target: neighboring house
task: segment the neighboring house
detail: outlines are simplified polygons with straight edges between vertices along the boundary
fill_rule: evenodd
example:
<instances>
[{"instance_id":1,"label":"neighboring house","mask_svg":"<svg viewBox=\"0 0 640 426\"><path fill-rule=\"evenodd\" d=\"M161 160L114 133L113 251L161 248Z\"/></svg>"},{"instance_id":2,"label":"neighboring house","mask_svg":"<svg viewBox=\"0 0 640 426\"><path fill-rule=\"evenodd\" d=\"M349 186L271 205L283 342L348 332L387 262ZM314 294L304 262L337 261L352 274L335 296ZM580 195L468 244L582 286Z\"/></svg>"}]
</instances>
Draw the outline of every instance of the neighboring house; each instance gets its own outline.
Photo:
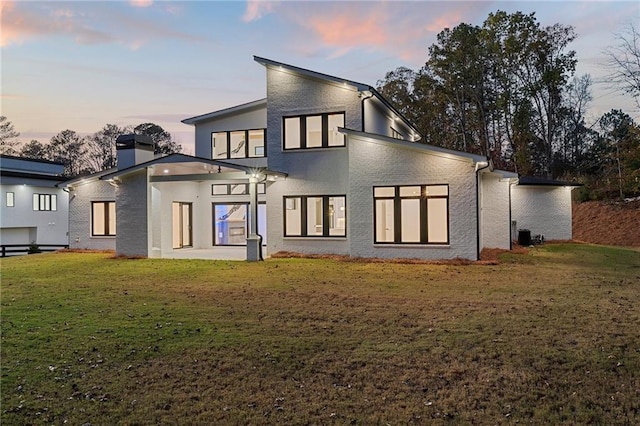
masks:
<instances>
[{"instance_id":1,"label":"neighboring house","mask_svg":"<svg viewBox=\"0 0 640 426\"><path fill-rule=\"evenodd\" d=\"M55 185L65 180L62 176L64 169L63 164L47 161L22 158L0 154L0 185L1 189L0 222L0 245L28 245L34 243L38 245L58 245L63 246L68 244L68 193Z\"/></svg>"},{"instance_id":2,"label":"neighboring house","mask_svg":"<svg viewBox=\"0 0 640 426\"><path fill-rule=\"evenodd\" d=\"M518 175L494 169L487 157L422 144L417 130L371 86L257 57L253 58L266 69L267 98L183 120L196 128L195 156L176 154L154 158L152 145L138 134L118 138L118 169L67 182L70 193L70 245L87 248L114 248L119 255L158 257L223 257L236 246L243 257L254 261L262 254L286 251L314 254L327 253L364 257L443 259L460 258L477 259L482 248L509 248L514 237L513 220L517 227L531 226L532 232L546 233L547 226L563 240L572 216L567 190L559 196L541 191L517 190ZM543 206L563 217L552 225L535 219ZM537 197L529 207L525 199Z\"/></svg>"}]
</instances>

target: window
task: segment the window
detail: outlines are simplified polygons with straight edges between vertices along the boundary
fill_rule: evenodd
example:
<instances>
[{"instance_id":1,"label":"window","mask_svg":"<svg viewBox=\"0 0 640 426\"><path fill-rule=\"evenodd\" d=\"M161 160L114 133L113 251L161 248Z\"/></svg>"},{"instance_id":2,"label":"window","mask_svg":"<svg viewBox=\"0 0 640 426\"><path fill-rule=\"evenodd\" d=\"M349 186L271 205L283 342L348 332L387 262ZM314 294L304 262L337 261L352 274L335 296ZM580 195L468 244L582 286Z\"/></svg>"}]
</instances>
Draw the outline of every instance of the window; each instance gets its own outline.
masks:
<instances>
[{"instance_id":1,"label":"window","mask_svg":"<svg viewBox=\"0 0 640 426\"><path fill-rule=\"evenodd\" d=\"M284 150L301 149L320 148L345 146L345 137L337 129L344 126L345 120L345 112L327 113L283 118L284 142Z\"/></svg>"},{"instance_id":2,"label":"window","mask_svg":"<svg viewBox=\"0 0 640 426\"><path fill-rule=\"evenodd\" d=\"M312 237L346 237L346 198L343 194L342 196L292 196L284 197L285 225L285 237L291 236Z\"/></svg>"},{"instance_id":3,"label":"window","mask_svg":"<svg viewBox=\"0 0 640 426\"><path fill-rule=\"evenodd\" d=\"M240 183L242 184L212 184L212 191L211 195L215 196L220 195L240 195L249 194L249 184ZM257 186L258 194L266 194L266 187L264 183L258 183Z\"/></svg>"},{"instance_id":4,"label":"window","mask_svg":"<svg viewBox=\"0 0 640 426\"><path fill-rule=\"evenodd\" d=\"M57 194L39 194L33 193L33 211L57 211Z\"/></svg>"},{"instance_id":5,"label":"window","mask_svg":"<svg viewBox=\"0 0 640 426\"><path fill-rule=\"evenodd\" d=\"M411 186L374 187L374 243L435 244L449 244L449 231L448 208L449 198L448 185L417 185Z\"/></svg>"},{"instance_id":6,"label":"window","mask_svg":"<svg viewBox=\"0 0 640 426\"><path fill-rule=\"evenodd\" d=\"M14 207L15 205L15 196L14 192L7 192L6 195L6 206L9 207Z\"/></svg>"},{"instance_id":7,"label":"window","mask_svg":"<svg viewBox=\"0 0 640 426\"><path fill-rule=\"evenodd\" d=\"M91 235L94 236L116 236L116 217L115 202L111 201L100 201L98 202L92 202Z\"/></svg>"},{"instance_id":8,"label":"window","mask_svg":"<svg viewBox=\"0 0 640 426\"><path fill-rule=\"evenodd\" d=\"M255 157L265 157L265 129L255 129L253 130L227 131L212 133L212 159L225 159Z\"/></svg>"}]
</instances>

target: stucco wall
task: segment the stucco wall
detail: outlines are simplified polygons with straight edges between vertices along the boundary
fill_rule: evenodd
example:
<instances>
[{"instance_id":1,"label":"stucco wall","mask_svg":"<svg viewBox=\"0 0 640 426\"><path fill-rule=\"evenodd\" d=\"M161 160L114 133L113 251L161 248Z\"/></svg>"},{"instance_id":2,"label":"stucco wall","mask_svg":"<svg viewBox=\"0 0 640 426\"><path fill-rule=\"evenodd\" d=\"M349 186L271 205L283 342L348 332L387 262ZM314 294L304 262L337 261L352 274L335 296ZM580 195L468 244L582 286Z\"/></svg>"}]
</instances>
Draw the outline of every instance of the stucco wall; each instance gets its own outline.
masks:
<instances>
[{"instance_id":1,"label":"stucco wall","mask_svg":"<svg viewBox=\"0 0 640 426\"><path fill-rule=\"evenodd\" d=\"M451 259L457 257L476 260L477 254L477 244L476 189L474 168L470 160L463 159L445 158L431 154L419 148L401 148L388 143L377 143L351 136L348 142L350 172L348 206L348 234L350 242L350 252L351 256L393 258ZM374 245L373 198L373 187L381 185L415 185L418 184L449 184L449 213L450 245Z\"/></svg>"},{"instance_id":2,"label":"stucco wall","mask_svg":"<svg viewBox=\"0 0 640 426\"><path fill-rule=\"evenodd\" d=\"M69 211L68 194L59 188L51 187L52 183L48 183L49 186L15 185L1 185L0 214L0 244L28 244L35 240L38 244L58 244L63 245L68 243L68 217ZM33 211L33 193L42 194L55 194L57 199L57 211ZM6 207L6 192L14 192L14 207Z\"/></svg>"},{"instance_id":3,"label":"stucco wall","mask_svg":"<svg viewBox=\"0 0 640 426\"><path fill-rule=\"evenodd\" d=\"M513 185L511 194L512 202L512 220L515 220L517 229L529 229L532 235L543 234L547 240L568 240L572 238L571 188L547 186L523 186Z\"/></svg>"},{"instance_id":4,"label":"stucco wall","mask_svg":"<svg viewBox=\"0 0 640 426\"><path fill-rule=\"evenodd\" d=\"M510 244L509 192L509 181L500 181L503 176L493 173L485 172L481 173L481 195L480 200L481 214L481 248L493 248L510 249Z\"/></svg>"},{"instance_id":5,"label":"stucco wall","mask_svg":"<svg viewBox=\"0 0 640 426\"><path fill-rule=\"evenodd\" d=\"M84 184L79 184L73 187L71 191L71 196L69 204L69 247L76 248L102 250L115 250L115 237L91 237L91 201L115 201L115 188L106 181L97 180ZM116 224L116 233L120 232Z\"/></svg>"},{"instance_id":6,"label":"stucco wall","mask_svg":"<svg viewBox=\"0 0 640 426\"><path fill-rule=\"evenodd\" d=\"M147 219L148 209L148 193L151 189L147 185L147 169L142 170L120 178L121 182L116 189L116 222L117 224L116 253L120 255L131 256L148 256L149 252L148 227Z\"/></svg>"},{"instance_id":7,"label":"stucco wall","mask_svg":"<svg viewBox=\"0 0 640 426\"><path fill-rule=\"evenodd\" d=\"M255 129L261 129L267 127L267 112L265 107L237 114L215 119L202 123L196 125L195 133L196 137L195 144L195 155L199 157L208 158L212 158L211 144L212 138L211 134L215 132L224 131L246 130Z\"/></svg>"}]
</instances>

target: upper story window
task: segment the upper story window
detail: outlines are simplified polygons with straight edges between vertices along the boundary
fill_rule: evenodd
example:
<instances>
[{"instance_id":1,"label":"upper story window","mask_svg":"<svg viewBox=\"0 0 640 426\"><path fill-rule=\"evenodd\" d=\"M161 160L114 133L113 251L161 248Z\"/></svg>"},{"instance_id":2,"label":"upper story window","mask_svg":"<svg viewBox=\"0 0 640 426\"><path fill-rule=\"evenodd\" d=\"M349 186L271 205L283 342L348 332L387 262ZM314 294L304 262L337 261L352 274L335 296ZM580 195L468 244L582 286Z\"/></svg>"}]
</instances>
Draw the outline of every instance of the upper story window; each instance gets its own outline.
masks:
<instances>
[{"instance_id":1,"label":"upper story window","mask_svg":"<svg viewBox=\"0 0 640 426\"><path fill-rule=\"evenodd\" d=\"M338 127L344 127L345 119L345 112L339 112L335 113L328 113L287 117L283 117L283 130L284 150L336 147L345 146L345 136L337 131Z\"/></svg>"},{"instance_id":2,"label":"upper story window","mask_svg":"<svg viewBox=\"0 0 640 426\"><path fill-rule=\"evenodd\" d=\"M212 184L212 196L225 195L242 195L249 194L249 184L239 183L241 184ZM257 183L257 194L266 194L266 187L264 183Z\"/></svg>"},{"instance_id":3,"label":"upper story window","mask_svg":"<svg viewBox=\"0 0 640 426\"><path fill-rule=\"evenodd\" d=\"M246 158L265 157L265 129L250 130L228 131L212 133L212 159L223 159Z\"/></svg>"},{"instance_id":4,"label":"upper story window","mask_svg":"<svg viewBox=\"0 0 640 426\"><path fill-rule=\"evenodd\" d=\"M57 211L57 194L41 194L33 193L33 211Z\"/></svg>"},{"instance_id":5,"label":"upper story window","mask_svg":"<svg viewBox=\"0 0 640 426\"><path fill-rule=\"evenodd\" d=\"M449 244L449 194L448 185L416 185L409 186L374 187L374 216L375 230L374 243L417 244Z\"/></svg>"}]
</instances>

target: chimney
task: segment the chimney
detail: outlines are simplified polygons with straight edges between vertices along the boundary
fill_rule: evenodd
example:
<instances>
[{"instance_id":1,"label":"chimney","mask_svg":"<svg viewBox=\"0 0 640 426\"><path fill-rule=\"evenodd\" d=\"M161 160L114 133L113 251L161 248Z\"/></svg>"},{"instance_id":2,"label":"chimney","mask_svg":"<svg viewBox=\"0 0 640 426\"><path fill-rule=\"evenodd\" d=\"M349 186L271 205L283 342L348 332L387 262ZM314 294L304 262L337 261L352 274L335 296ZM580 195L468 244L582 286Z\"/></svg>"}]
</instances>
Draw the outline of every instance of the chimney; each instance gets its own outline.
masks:
<instances>
[{"instance_id":1,"label":"chimney","mask_svg":"<svg viewBox=\"0 0 640 426\"><path fill-rule=\"evenodd\" d=\"M118 137L116 141L117 159L117 167L120 170L154 159L154 144L148 135L132 134L126 134Z\"/></svg>"}]
</instances>

